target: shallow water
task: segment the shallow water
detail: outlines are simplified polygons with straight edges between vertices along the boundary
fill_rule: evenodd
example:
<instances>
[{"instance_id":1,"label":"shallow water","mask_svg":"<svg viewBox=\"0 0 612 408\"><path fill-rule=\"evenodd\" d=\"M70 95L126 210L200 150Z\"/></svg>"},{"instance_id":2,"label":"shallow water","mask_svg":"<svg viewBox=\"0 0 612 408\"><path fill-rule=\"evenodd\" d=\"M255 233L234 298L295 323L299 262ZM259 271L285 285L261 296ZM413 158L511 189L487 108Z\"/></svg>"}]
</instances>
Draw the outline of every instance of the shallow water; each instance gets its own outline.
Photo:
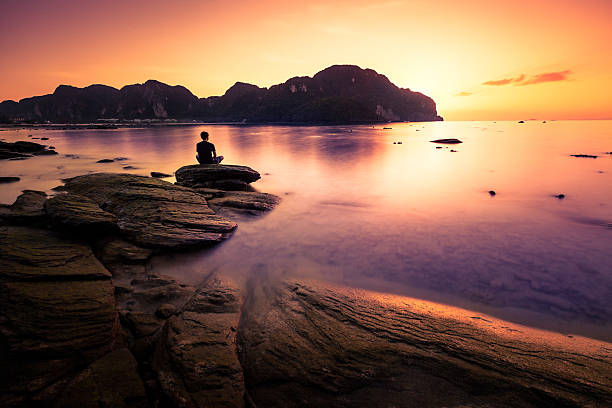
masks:
<instances>
[{"instance_id":1,"label":"shallow water","mask_svg":"<svg viewBox=\"0 0 612 408\"><path fill-rule=\"evenodd\" d=\"M287 127L283 126L205 126L107 130L4 130L0 135L5 140L29 140L28 135L51 138L44 142L55 146L59 156L0 162L0 176L20 176L22 182L1 185L0 202L10 203L24 189L49 189L59 184L61 178L97 171L125 171L143 175L155 170L168 173L193 162L199 131L206 129L226 163L244 164L259 170L263 179L254 184L255 188L282 196L280 207L261 218L242 221L233 238L212 250L161 257L152 264L157 272L176 275L195 283L214 268L244 278L259 272L314 277L354 286L408 295L480 311L528 325L612 340L612 154L612 121L561 121L532 123L500 122L399 123L382 126ZM448 147L428 142L440 138L460 138L464 143ZM115 163L98 164L97 159L127 157ZM596 159L569 157L581 153L600 156ZM553 196L561 192L567 197L561 201ZM124 165L138 168L123 170Z\"/></svg>"}]
</instances>

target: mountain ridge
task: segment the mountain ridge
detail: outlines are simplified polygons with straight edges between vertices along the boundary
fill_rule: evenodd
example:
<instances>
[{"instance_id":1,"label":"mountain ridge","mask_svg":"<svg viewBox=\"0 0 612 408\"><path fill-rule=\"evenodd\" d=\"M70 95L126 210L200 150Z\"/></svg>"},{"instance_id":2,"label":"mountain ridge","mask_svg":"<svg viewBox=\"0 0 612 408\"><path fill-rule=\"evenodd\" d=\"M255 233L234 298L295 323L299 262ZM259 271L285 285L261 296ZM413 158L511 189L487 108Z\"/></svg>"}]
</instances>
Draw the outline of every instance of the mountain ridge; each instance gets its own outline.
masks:
<instances>
[{"instance_id":1,"label":"mountain ridge","mask_svg":"<svg viewBox=\"0 0 612 408\"><path fill-rule=\"evenodd\" d=\"M184 86L167 84L150 79L141 84L125 85L119 89L101 84L93 84L82 88L61 84L50 94L25 98L17 102L9 100L0 103L0 121L7 121L81 123L105 119L131 120L138 119L160 119L197 120L215 122L271 123L275 122L298 123L365 122L400 121L434 121L443 119L437 114L436 105L432 98L406 88L399 88L385 76L371 69L363 69L354 65L333 65L313 75L292 77L283 83L264 88L244 82L236 82L223 95L199 98Z\"/></svg>"}]
</instances>

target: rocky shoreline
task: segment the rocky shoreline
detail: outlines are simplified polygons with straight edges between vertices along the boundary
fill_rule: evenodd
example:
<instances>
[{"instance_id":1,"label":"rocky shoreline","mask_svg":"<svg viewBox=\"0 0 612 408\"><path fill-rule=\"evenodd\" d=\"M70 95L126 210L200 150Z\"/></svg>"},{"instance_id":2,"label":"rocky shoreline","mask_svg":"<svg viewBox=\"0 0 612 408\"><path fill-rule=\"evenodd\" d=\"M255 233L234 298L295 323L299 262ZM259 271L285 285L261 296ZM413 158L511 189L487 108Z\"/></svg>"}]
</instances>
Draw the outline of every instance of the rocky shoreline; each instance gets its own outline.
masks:
<instances>
[{"instance_id":1,"label":"rocky shoreline","mask_svg":"<svg viewBox=\"0 0 612 408\"><path fill-rule=\"evenodd\" d=\"M511 327L500 322L442 312L406 298L383 298L370 292L352 290L312 281L271 279L264 273L249 277L247 285L205 270L200 285L190 285L151 271L148 263L153 254L214 245L230 237L240 221L273 210L280 198L256 191L249 185L261 177L256 171L244 166L186 166L176 171L177 185L154 178L124 174L100 173L68 178L52 198L38 191L26 191L11 205L0 208L0 406L101 407L294 407L307 406L350 407L360 406L431 407L446 406L503 407L604 406L612 394L612 349L608 343L552 334L544 339L534 335L535 330Z\"/></svg>"}]
</instances>

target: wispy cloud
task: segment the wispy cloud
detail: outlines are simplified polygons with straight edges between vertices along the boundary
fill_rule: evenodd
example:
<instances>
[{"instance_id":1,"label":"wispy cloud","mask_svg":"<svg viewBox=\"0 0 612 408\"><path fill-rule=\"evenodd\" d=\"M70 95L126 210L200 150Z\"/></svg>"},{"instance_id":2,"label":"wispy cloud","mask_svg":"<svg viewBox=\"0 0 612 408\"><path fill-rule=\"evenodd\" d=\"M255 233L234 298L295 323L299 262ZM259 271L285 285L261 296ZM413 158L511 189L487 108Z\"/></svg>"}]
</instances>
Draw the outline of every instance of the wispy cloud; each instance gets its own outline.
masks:
<instances>
[{"instance_id":1,"label":"wispy cloud","mask_svg":"<svg viewBox=\"0 0 612 408\"><path fill-rule=\"evenodd\" d=\"M520 76L513 78L509 78L497 80L492 80L484 82L483 85L496 86L501 86L510 84L515 83L519 83L525 79L525 75L521 74Z\"/></svg>"},{"instance_id":2,"label":"wispy cloud","mask_svg":"<svg viewBox=\"0 0 612 408\"><path fill-rule=\"evenodd\" d=\"M519 84L521 85L529 85L550 82L565 81L571 79L568 77L572 74L571 70L564 70L564 71L545 73L538 74L533 76L526 81Z\"/></svg>"},{"instance_id":3,"label":"wispy cloud","mask_svg":"<svg viewBox=\"0 0 612 408\"><path fill-rule=\"evenodd\" d=\"M458 93L454 96L466 97L464 96L469 96L473 95L473 92L472 92L463 91Z\"/></svg>"},{"instance_id":4,"label":"wispy cloud","mask_svg":"<svg viewBox=\"0 0 612 408\"><path fill-rule=\"evenodd\" d=\"M572 73L571 69L562 71L537 74L527 78L525 74L521 74L520 76L513 78L508 78L496 80L492 80L484 82L483 85L494 86L503 86L512 84L518 86L532 85L541 83L562 81L571 80L569 77Z\"/></svg>"}]
</instances>

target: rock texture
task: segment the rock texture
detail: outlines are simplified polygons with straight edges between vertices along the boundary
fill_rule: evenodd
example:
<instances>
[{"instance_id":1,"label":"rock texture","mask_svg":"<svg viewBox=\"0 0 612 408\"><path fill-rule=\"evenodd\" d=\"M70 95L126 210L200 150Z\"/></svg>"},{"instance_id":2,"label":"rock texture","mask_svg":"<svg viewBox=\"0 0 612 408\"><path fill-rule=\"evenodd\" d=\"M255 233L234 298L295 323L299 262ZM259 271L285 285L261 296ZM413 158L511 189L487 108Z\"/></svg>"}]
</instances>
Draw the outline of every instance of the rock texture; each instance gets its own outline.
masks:
<instances>
[{"instance_id":1,"label":"rock texture","mask_svg":"<svg viewBox=\"0 0 612 408\"><path fill-rule=\"evenodd\" d=\"M115 215L120 232L131 241L141 246L159 248L174 248L212 244L224 240L236 228L236 224L217 215L209 208L204 198L192 190L160 180L146 177L124 174L98 173L68 179L61 189L71 193L86 196L95 202L105 211Z\"/></svg>"},{"instance_id":2,"label":"rock texture","mask_svg":"<svg viewBox=\"0 0 612 408\"><path fill-rule=\"evenodd\" d=\"M240 315L241 297L240 292L233 284L224 282L216 278L212 278L199 289L178 315L170 318L165 326L154 357L154 366L163 392L174 405L180 407L244 407L244 382L236 346L236 337Z\"/></svg>"},{"instance_id":3,"label":"rock texture","mask_svg":"<svg viewBox=\"0 0 612 408\"><path fill-rule=\"evenodd\" d=\"M106 353L114 347L117 338L118 322L110 276L109 272L97 261L88 247L59 237L49 231L23 227L0 227L0 342L2 349L0 356L0 406L31 405L34 401L51 399L72 374Z\"/></svg>"},{"instance_id":4,"label":"rock texture","mask_svg":"<svg viewBox=\"0 0 612 408\"><path fill-rule=\"evenodd\" d=\"M369 407L373 406L420 407L458 406L485 407L497 406L517 407L605 406L612 391L612 351L600 342L590 349L583 350L564 341L550 343L531 338L525 333L512 334L507 326L471 323L469 317L457 318L447 316L446 310L436 315L425 307L412 306L405 298L389 303L380 300L371 294L307 282L264 283L252 283L250 295L246 301L239 331L242 363L249 396L257 406L278 407L324 406L329 407Z\"/></svg>"},{"instance_id":5,"label":"rock texture","mask_svg":"<svg viewBox=\"0 0 612 408\"><path fill-rule=\"evenodd\" d=\"M249 184L258 180L262 176L256 171L246 166L210 164L212 165L194 165L184 166L177 170L175 174L178 185L194 188L214 188L224 190L245 190Z\"/></svg>"},{"instance_id":6,"label":"rock texture","mask_svg":"<svg viewBox=\"0 0 612 408\"><path fill-rule=\"evenodd\" d=\"M225 95L199 99L183 86L171 86L152 80L118 89L102 85L93 85L83 88L61 85L52 94L23 99L19 102L7 101L0 103L0 120L50 121L63 123L76 122L89 122L104 118L131 119L163 119L243 122L306 122L311 123L393 121L428 121L443 120L437 114L435 101L423 94L395 86L388 78L370 69L365 69L352 65L334 65L319 72L312 77L295 77L268 89L249 84L238 82L226 91Z\"/></svg>"},{"instance_id":7,"label":"rock texture","mask_svg":"<svg viewBox=\"0 0 612 408\"><path fill-rule=\"evenodd\" d=\"M117 216L102 210L93 200L83 196L68 193L56 195L45 202L45 210L51 222L61 229L66 229L76 233L89 235L94 237L100 234L112 232L117 229Z\"/></svg>"},{"instance_id":8,"label":"rock texture","mask_svg":"<svg viewBox=\"0 0 612 408\"><path fill-rule=\"evenodd\" d=\"M24 224L28 224L39 223L43 221L45 217L44 205L47 198L46 193L39 191L29 190L25 190L16 200L12 205L0 205L0 218L13 223Z\"/></svg>"}]
</instances>

